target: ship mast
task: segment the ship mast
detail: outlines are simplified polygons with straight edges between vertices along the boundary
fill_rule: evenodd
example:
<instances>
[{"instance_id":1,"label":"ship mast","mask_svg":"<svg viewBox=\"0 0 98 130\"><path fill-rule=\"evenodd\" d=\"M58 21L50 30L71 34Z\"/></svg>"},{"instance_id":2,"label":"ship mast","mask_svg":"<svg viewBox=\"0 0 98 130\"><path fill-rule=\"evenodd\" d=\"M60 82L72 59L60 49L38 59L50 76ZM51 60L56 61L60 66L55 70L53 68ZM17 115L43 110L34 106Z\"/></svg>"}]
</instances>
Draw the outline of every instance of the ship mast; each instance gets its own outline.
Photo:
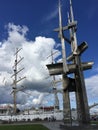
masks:
<instances>
[{"instance_id":1,"label":"ship mast","mask_svg":"<svg viewBox=\"0 0 98 130\"><path fill-rule=\"evenodd\" d=\"M56 79L54 75L53 76L53 88L54 96L55 100L54 107L55 108L59 110L59 100L57 94L56 82L57 83L60 81L56 81ZM52 50L51 52L52 60L52 64L54 64L53 58L53 54L54 54Z\"/></svg>"},{"instance_id":2,"label":"ship mast","mask_svg":"<svg viewBox=\"0 0 98 130\"><path fill-rule=\"evenodd\" d=\"M23 48L20 49L16 48L15 59L15 60L13 68L14 74L10 77L13 78L14 76L13 85L12 83L13 88L12 86L13 92L12 90L13 96L13 98L14 102L13 100L14 108L14 114L18 113L17 112L17 105L16 101L17 99L16 94L19 90L17 88L17 83L18 83L22 80L26 78L27 77L23 77L18 79L18 74L23 70L25 69L23 68L22 67L19 71L18 69L18 65L24 58L25 57L21 57L18 61L18 54L21 50Z\"/></svg>"}]
</instances>

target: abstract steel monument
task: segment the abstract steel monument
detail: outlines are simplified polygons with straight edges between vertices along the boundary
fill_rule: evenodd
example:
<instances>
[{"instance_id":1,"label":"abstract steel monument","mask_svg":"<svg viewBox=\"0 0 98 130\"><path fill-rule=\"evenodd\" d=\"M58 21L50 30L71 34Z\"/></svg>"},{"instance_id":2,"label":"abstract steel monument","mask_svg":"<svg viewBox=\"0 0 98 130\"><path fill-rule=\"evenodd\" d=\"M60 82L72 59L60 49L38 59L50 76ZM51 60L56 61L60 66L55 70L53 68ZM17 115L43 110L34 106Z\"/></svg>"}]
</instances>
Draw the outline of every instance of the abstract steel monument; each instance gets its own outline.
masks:
<instances>
[{"instance_id":1,"label":"abstract steel monument","mask_svg":"<svg viewBox=\"0 0 98 130\"><path fill-rule=\"evenodd\" d=\"M85 42L84 42L78 46L77 44L76 31L77 21L74 21L74 18L72 6L72 1L70 0L70 16L68 13L68 25L63 27L62 24L61 7L60 0L59 1L59 28L57 28L53 31L59 32L59 37L61 41L62 51L62 63L48 64L47 66L50 75L57 75L62 74L63 84L63 102L64 120L64 124L71 123L71 110L70 103L69 92L75 92L76 97L77 113L78 117L78 121L80 125L83 124L89 124L90 122L89 108L88 105L87 97L85 85L83 73L84 70L91 69L93 64L93 62L81 62L81 55L88 47L87 43ZM65 41L69 43L71 47L71 51L72 51L69 57L66 57L65 42ZM64 31L65 31L69 29L70 37L69 39L64 36ZM73 74L74 76L74 78L72 78L68 77L68 74ZM70 61L71 63L69 64L68 62Z\"/></svg>"}]
</instances>

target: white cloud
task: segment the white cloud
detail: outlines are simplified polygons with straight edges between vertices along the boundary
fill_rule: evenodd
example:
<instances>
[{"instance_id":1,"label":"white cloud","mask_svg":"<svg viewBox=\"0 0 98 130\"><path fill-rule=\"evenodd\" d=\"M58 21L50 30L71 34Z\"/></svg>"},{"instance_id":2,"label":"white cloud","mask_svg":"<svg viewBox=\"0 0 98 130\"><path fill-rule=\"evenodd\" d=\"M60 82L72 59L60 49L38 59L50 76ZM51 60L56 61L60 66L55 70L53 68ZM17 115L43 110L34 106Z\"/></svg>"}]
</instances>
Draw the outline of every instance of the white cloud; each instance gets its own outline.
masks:
<instances>
[{"instance_id":1,"label":"white cloud","mask_svg":"<svg viewBox=\"0 0 98 130\"><path fill-rule=\"evenodd\" d=\"M93 102L98 103L98 74L94 75L90 77L85 79L87 91L88 98L89 104L91 104L95 103Z\"/></svg>"},{"instance_id":2,"label":"white cloud","mask_svg":"<svg viewBox=\"0 0 98 130\"><path fill-rule=\"evenodd\" d=\"M43 20L43 21L47 21L51 20L57 16L58 14L58 8L56 6L54 10L51 10L53 11L49 13Z\"/></svg>"},{"instance_id":3,"label":"white cloud","mask_svg":"<svg viewBox=\"0 0 98 130\"><path fill-rule=\"evenodd\" d=\"M93 75L95 76L92 76L88 78L85 80L87 88L88 98L92 99L97 98L98 98L98 75Z\"/></svg>"},{"instance_id":4,"label":"white cloud","mask_svg":"<svg viewBox=\"0 0 98 130\"><path fill-rule=\"evenodd\" d=\"M18 48L22 48L21 53L20 51L19 56L24 57L23 63L22 61L17 69L24 67L25 67L24 72L19 75L20 77L25 76L27 77L25 81L20 83L19 85L26 85L27 89L26 87L25 92L28 91L29 88L32 93L32 89L34 91L34 90L39 91L38 95L40 95L40 92L48 92L51 86L50 79L45 79L45 77L49 76L48 69L47 71L46 64L51 63L51 58L47 59L47 57L51 52L51 51L54 47L55 43L54 39L50 38L42 37L40 36L35 38L35 41L30 40L26 39L26 37L28 29L26 26L21 26L19 25L17 26L12 23L9 23L8 26L6 26L8 29L8 38L2 42L0 44L2 44L2 46L0 48L0 90L0 98L1 100L3 96L3 99L0 103L12 103L13 101L12 95L10 95L12 86L11 87L12 79L10 78L13 73L12 66L14 65L15 55L15 49ZM17 102L23 104L23 103L28 106L30 106L26 104L34 104L34 103L36 104L40 102L41 98L40 96L35 98L34 97L34 92L33 95L31 96L32 98L32 103L29 96L29 98L21 92L21 95L19 91L17 94L18 95ZM23 99L22 97L24 97L24 101ZM8 91L5 90L9 89L8 90Z\"/></svg>"},{"instance_id":5,"label":"white cloud","mask_svg":"<svg viewBox=\"0 0 98 130\"><path fill-rule=\"evenodd\" d=\"M44 95L45 94L41 93L38 98L34 98L32 102L33 102L33 104L37 105L35 104L39 105L42 104L43 99Z\"/></svg>"},{"instance_id":6,"label":"white cloud","mask_svg":"<svg viewBox=\"0 0 98 130\"><path fill-rule=\"evenodd\" d=\"M52 12L51 12L49 16L46 17L46 19L47 21L52 19L56 17L58 13L58 8L57 8Z\"/></svg>"},{"instance_id":7,"label":"white cloud","mask_svg":"<svg viewBox=\"0 0 98 130\"><path fill-rule=\"evenodd\" d=\"M94 106L91 110L90 108L90 113L95 115L98 114L98 106L95 107Z\"/></svg>"},{"instance_id":8,"label":"white cloud","mask_svg":"<svg viewBox=\"0 0 98 130\"><path fill-rule=\"evenodd\" d=\"M0 47L2 44L2 42L0 42Z\"/></svg>"},{"instance_id":9,"label":"white cloud","mask_svg":"<svg viewBox=\"0 0 98 130\"><path fill-rule=\"evenodd\" d=\"M95 103L98 103L98 74L96 75L90 76L90 77L85 79L86 90L87 92L88 102L89 106L90 106ZM75 102L76 99L74 93L70 93L70 95L71 103L72 107L76 107L76 100ZM94 108L90 109L91 114L92 112L97 111L98 113L98 107L92 107Z\"/></svg>"}]
</instances>

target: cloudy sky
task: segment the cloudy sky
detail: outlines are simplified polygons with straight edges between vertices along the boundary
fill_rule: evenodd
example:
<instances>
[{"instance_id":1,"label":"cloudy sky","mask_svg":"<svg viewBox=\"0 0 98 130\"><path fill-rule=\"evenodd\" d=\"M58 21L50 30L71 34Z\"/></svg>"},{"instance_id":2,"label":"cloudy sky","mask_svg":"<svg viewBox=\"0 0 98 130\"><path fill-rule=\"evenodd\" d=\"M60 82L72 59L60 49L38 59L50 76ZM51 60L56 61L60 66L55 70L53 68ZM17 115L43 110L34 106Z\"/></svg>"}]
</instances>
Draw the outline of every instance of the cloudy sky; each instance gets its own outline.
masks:
<instances>
[{"instance_id":1,"label":"cloudy sky","mask_svg":"<svg viewBox=\"0 0 98 130\"><path fill-rule=\"evenodd\" d=\"M26 76L26 79L19 83L17 87L25 86L24 92L17 92L17 103L21 105L22 108L27 107L43 105L53 105L54 101L54 97L52 93L52 77L50 77L47 69L45 64L51 63L51 57L47 58L51 53L51 50L58 52L54 56L55 61L61 61L61 48L60 41L56 32L52 32L54 28L58 27L58 0L27 0L0 0L0 104L13 104L12 86L13 78L10 77L13 73L13 68L15 57L15 52L16 48L23 48L19 53L19 58L24 57L23 61L19 65L18 69L24 67L25 69L20 73L19 77ZM97 56L98 44L97 45L98 37L98 32L97 34L98 29L97 25L98 21L98 12L97 14L98 6L98 0L73 0L73 6L75 18L78 22L77 35L78 45L85 40L88 44L88 49L82 55L82 61L95 61L92 69L85 72L84 73L89 104L90 105L98 102L98 60ZM69 0L61 0L62 4L63 25L67 25L67 13L69 10ZM67 57L70 53L70 47L68 43L65 43L67 52ZM60 102L61 102L60 106L62 107L62 98L61 94L58 94ZM60 82L57 86L59 90L62 88L62 84ZM74 100L71 100L73 108L74 106ZM68 32L64 33L67 37L69 36ZM72 99L74 95L72 93L71 99ZM61 77L56 77L58 80Z\"/></svg>"}]
</instances>

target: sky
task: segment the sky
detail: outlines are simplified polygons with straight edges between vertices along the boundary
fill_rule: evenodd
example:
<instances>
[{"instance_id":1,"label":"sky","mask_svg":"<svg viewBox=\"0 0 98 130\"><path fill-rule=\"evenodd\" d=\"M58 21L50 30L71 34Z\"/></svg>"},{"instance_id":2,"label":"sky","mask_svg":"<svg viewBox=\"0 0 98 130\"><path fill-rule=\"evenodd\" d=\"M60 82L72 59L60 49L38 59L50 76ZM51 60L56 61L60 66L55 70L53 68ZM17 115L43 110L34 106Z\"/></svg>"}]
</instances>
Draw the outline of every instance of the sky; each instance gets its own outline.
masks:
<instances>
[{"instance_id":1,"label":"sky","mask_svg":"<svg viewBox=\"0 0 98 130\"><path fill-rule=\"evenodd\" d=\"M51 54L51 50L58 52L54 55L54 61L58 63L61 59L61 45L60 40L58 37L58 33L53 31L53 29L57 28L59 24L58 21L58 0L6 0L0 0L0 105L13 104L12 86L11 85L14 80L10 77L13 73L13 68L15 57L14 53L16 48L23 48L19 53L19 57L24 57L23 61L19 65L19 69L23 67L26 68L18 75L21 77L26 76L26 79L19 83L17 87L20 88L23 84L25 87L24 92L17 92L17 103L19 107L24 108L28 108L36 106L37 107L41 105L48 106L54 104L54 96L52 92L53 85L52 77L50 77L46 65L51 63L52 57L46 58ZM97 56L98 44L97 45L98 37L98 32L97 34L98 29L97 25L98 21L98 12L97 14L98 6L98 0L72 0L75 20L78 22L77 27L77 37L78 45L85 41L88 43L88 49L83 53L81 57L82 61L87 61L85 62L93 61L94 63L93 68L84 72L85 81L86 85L88 100L89 105L94 103L98 103L98 60ZM62 10L62 14L63 26L66 26L68 23L67 16L67 12L69 12L69 0L61 0ZM69 44L65 42L67 57L71 52ZM60 101L60 106L62 109L62 94L58 92L58 96ZM72 107L74 107L75 101L73 100L74 94L70 94ZM62 89L62 83L57 84L57 89ZM69 38L69 33L67 30L64 34ZM97 106L92 109L94 111L98 111ZM57 79L61 78L61 75L55 77Z\"/></svg>"}]
</instances>

